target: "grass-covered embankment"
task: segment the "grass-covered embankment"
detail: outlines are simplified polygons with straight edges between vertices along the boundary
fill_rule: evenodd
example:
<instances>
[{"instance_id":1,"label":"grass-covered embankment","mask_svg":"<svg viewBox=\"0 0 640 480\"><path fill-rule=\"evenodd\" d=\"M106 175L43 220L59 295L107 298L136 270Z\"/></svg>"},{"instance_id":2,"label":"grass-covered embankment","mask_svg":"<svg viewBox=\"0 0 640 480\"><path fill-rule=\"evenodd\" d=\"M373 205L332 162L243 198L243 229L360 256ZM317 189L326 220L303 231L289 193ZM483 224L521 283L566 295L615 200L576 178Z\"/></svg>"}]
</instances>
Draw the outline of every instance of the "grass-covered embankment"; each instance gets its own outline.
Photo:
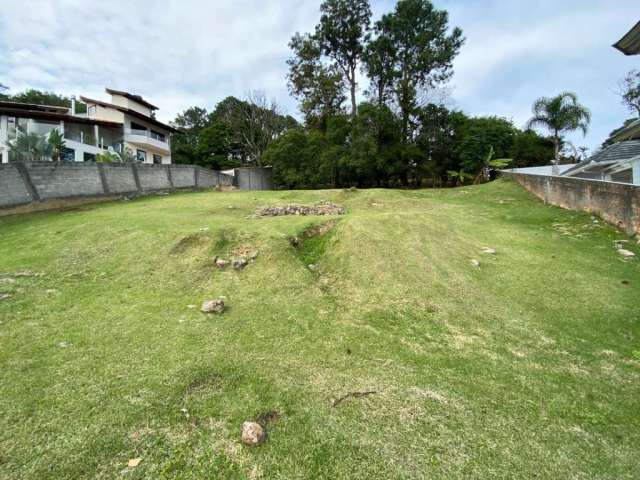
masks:
<instances>
[{"instance_id":1,"label":"grass-covered embankment","mask_svg":"<svg viewBox=\"0 0 640 480\"><path fill-rule=\"evenodd\" d=\"M513 183L497 183L455 190L196 193L98 205L65 212L0 218L0 273L0 292L9 296L0 302L0 478L49 478L367 478L638 478L640 469L640 261L622 261L612 242L625 236L589 216L542 205ZM340 217L249 218L258 205L329 200L346 206L349 213ZM259 248L259 257L242 271L216 269L213 258L245 247ZM268 424L269 440L253 450L238 443L242 421L260 417ZM288 238L333 219L338 221L329 234L294 248ZM206 316L197 311L202 300L225 295L229 309L223 316ZM347 398L334 407L333 401L353 391L377 393ZM136 468L126 468L129 458L143 459ZM483 246L497 249L496 256L480 253Z\"/></svg>"}]
</instances>

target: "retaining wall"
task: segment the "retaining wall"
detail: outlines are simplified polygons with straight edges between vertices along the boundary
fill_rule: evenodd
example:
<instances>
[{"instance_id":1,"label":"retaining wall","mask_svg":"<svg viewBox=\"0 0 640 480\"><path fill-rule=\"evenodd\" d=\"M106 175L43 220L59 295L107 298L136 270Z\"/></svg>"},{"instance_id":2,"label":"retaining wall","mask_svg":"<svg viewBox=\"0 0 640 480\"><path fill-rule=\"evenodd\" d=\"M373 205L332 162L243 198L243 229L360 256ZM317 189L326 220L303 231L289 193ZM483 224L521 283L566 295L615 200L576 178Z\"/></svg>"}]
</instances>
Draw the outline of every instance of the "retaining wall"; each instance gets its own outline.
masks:
<instances>
[{"instance_id":1,"label":"retaining wall","mask_svg":"<svg viewBox=\"0 0 640 480\"><path fill-rule=\"evenodd\" d=\"M116 198L121 195L142 195L154 192L187 189L210 188L218 185L231 186L234 177L193 165L156 165L122 164L32 162L0 164L0 215L12 212L16 207L29 206L25 211L33 211L50 208L53 204L58 208L64 205L64 200L73 200L73 204L77 204L80 199Z\"/></svg>"},{"instance_id":2,"label":"retaining wall","mask_svg":"<svg viewBox=\"0 0 640 480\"><path fill-rule=\"evenodd\" d=\"M504 171L501 175L515 180L526 189L547 203L569 209L585 211L597 215L606 221L624 230L631 235L640 233L640 186L618 183L576 178L528 174Z\"/></svg>"}]
</instances>

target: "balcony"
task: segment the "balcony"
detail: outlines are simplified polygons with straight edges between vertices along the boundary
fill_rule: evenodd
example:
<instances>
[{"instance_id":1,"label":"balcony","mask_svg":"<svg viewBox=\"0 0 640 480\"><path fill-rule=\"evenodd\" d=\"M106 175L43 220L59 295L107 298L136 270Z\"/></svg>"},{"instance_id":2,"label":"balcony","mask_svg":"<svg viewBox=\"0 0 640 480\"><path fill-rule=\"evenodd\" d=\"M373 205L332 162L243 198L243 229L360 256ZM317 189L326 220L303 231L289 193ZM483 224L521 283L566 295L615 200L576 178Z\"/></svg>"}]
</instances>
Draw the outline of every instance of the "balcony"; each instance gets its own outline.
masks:
<instances>
[{"instance_id":1,"label":"balcony","mask_svg":"<svg viewBox=\"0 0 640 480\"><path fill-rule=\"evenodd\" d=\"M153 131L147 130L128 128L124 128L124 141L130 143L143 146L150 146L167 153L169 152L169 144L166 136Z\"/></svg>"}]
</instances>

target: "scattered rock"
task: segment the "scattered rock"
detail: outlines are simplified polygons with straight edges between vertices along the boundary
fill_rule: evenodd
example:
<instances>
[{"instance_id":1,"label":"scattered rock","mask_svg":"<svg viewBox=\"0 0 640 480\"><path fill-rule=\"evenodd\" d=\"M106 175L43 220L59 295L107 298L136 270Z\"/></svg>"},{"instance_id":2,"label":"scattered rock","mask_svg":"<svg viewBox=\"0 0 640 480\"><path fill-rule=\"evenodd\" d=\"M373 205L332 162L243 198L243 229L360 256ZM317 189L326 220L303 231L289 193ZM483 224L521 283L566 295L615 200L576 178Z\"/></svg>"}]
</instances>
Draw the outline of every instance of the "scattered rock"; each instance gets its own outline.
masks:
<instances>
[{"instance_id":1,"label":"scattered rock","mask_svg":"<svg viewBox=\"0 0 640 480\"><path fill-rule=\"evenodd\" d=\"M5 293L0 293L0 301L5 300L11 297L11 294Z\"/></svg>"},{"instance_id":2,"label":"scattered rock","mask_svg":"<svg viewBox=\"0 0 640 480\"><path fill-rule=\"evenodd\" d=\"M248 257L250 261L254 261L258 256L259 255L259 251L257 250L253 250L249 255Z\"/></svg>"},{"instance_id":3,"label":"scattered rock","mask_svg":"<svg viewBox=\"0 0 640 480\"><path fill-rule=\"evenodd\" d=\"M65 341L61 341L63 342L59 342L58 346L61 348L65 348L69 347L69 343Z\"/></svg>"},{"instance_id":4,"label":"scattered rock","mask_svg":"<svg viewBox=\"0 0 640 480\"><path fill-rule=\"evenodd\" d=\"M255 213L260 216L273 216L296 215L316 215L320 216L331 215L344 215L346 212L343 207L333 203L325 201L312 205L289 204L281 206L260 207Z\"/></svg>"},{"instance_id":5,"label":"scattered rock","mask_svg":"<svg viewBox=\"0 0 640 480\"><path fill-rule=\"evenodd\" d=\"M291 246L296 247L299 245L300 241L298 237L296 236L291 236L293 237L288 237L288 241Z\"/></svg>"},{"instance_id":6,"label":"scattered rock","mask_svg":"<svg viewBox=\"0 0 640 480\"><path fill-rule=\"evenodd\" d=\"M265 439L265 433L263 427L259 423L247 421L248 422L244 422L242 426L241 439L244 444L250 446L256 446L262 443Z\"/></svg>"},{"instance_id":7,"label":"scattered rock","mask_svg":"<svg viewBox=\"0 0 640 480\"><path fill-rule=\"evenodd\" d=\"M227 267L229 263L228 261L218 257L215 258L215 263L218 268L223 269Z\"/></svg>"},{"instance_id":8,"label":"scattered rock","mask_svg":"<svg viewBox=\"0 0 640 480\"><path fill-rule=\"evenodd\" d=\"M6 277L8 278L0 278L0 284L12 284L16 282L14 278Z\"/></svg>"},{"instance_id":9,"label":"scattered rock","mask_svg":"<svg viewBox=\"0 0 640 480\"><path fill-rule=\"evenodd\" d=\"M134 468L138 466L141 462L142 459L140 458L133 458L129 460L127 466L130 468Z\"/></svg>"},{"instance_id":10,"label":"scattered rock","mask_svg":"<svg viewBox=\"0 0 640 480\"><path fill-rule=\"evenodd\" d=\"M472 266L477 267L479 268L480 266L480 262L476 259L472 259L470 262Z\"/></svg>"},{"instance_id":11,"label":"scattered rock","mask_svg":"<svg viewBox=\"0 0 640 480\"><path fill-rule=\"evenodd\" d=\"M192 304L187 305L187 308L190 309L195 309L196 307L196 305Z\"/></svg>"},{"instance_id":12,"label":"scattered rock","mask_svg":"<svg viewBox=\"0 0 640 480\"><path fill-rule=\"evenodd\" d=\"M222 314L225 309L225 304L223 299L219 298L218 299L210 300L203 302L200 310L204 313L209 313Z\"/></svg>"},{"instance_id":13,"label":"scattered rock","mask_svg":"<svg viewBox=\"0 0 640 480\"><path fill-rule=\"evenodd\" d=\"M314 264L309 264L308 267L309 270L313 271L317 271L318 269L318 265Z\"/></svg>"},{"instance_id":14,"label":"scattered rock","mask_svg":"<svg viewBox=\"0 0 640 480\"><path fill-rule=\"evenodd\" d=\"M248 262L246 258L242 257L235 259L232 261L232 265L234 269L238 270L242 269L248 265Z\"/></svg>"},{"instance_id":15,"label":"scattered rock","mask_svg":"<svg viewBox=\"0 0 640 480\"><path fill-rule=\"evenodd\" d=\"M487 254L495 255L497 252L494 248L484 247L482 249L482 253Z\"/></svg>"},{"instance_id":16,"label":"scattered rock","mask_svg":"<svg viewBox=\"0 0 640 480\"><path fill-rule=\"evenodd\" d=\"M626 258L631 258L635 257L635 253L625 249L620 248L617 251L620 255Z\"/></svg>"}]
</instances>

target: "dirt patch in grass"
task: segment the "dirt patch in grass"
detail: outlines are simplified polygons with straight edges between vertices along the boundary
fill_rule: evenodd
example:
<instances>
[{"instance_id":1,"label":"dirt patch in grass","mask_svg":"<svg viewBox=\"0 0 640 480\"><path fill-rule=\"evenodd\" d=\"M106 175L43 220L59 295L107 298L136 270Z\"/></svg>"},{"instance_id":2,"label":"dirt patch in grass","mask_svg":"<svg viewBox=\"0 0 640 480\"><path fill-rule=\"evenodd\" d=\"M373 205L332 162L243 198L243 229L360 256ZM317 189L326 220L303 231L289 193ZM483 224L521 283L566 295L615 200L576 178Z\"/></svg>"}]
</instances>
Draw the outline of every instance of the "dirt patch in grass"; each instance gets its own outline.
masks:
<instances>
[{"instance_id":1,"label":"dirt patch in grass","mask_svg":"<svg viewBox=\"0 0 640 480\"><path fill-rule=\"evenodd\" d=\"M184 237L179 240L171 249L169 253L172 255L180 255L189 253L193 251L208 247L211 243L212 240L210 236L202 234L192 234Z\"/></svg>"},{"instance_id":2,"label":"dirt patch in grass","mask_svg":"<svg viewBox=\"0 0 640 480\"><path fill-rule=\"evenodd\" d=\"M271 411L262 412L255 416L255 421L264 427L280 419L282 414L276 410L269 410Z\"/></svg>"},{"instance_id":3,"label":"dirt patch in grass","mask_svg":"<svg viewBox=\"0 0 640 480\"><path fill-rule=\"evenodd\" d=\"M190 395L197 394L209 391L221 390L224 384L224 377L220 374L216 372L201 372L196 374L185 389L185 395L189 396Z\"/></svg>"}]
</instances>

